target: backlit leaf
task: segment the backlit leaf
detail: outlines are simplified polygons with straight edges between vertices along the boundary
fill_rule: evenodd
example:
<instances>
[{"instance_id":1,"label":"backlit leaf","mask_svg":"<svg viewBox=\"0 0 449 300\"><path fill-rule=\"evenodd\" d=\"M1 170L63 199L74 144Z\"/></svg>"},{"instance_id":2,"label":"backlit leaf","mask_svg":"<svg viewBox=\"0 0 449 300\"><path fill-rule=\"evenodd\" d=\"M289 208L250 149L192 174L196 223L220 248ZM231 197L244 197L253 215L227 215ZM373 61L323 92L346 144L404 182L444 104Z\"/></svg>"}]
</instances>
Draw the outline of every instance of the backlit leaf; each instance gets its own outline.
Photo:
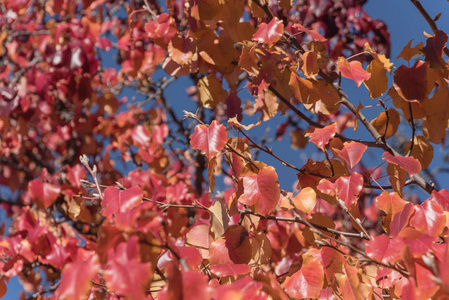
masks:
<instances>
[{"instance_id":1,"label":"backlit leaf","mask_svg":"<svg viewBox=\"0 0 449 300\"><path fill-rule=\"evenodd\" d=\"M228 228L229 220L229 216L228 216L225 203L219 198L215 201L215 202L208 210L210 213L210 217L211 231L214 235L215 239L216 239L220 238L227 229Z\"/></svg>"},{"instance_id":2,"label":"backlit leaf","mask_svg":"<svg viewBox=\"0 0 449 300\"><path fill-rule=\"evenodd\" d=\"M419 161L422 167L422 169L427 169L429 165L432 161L434 152L433 150L433 146L422 136L415 136L415 138L413 142L413 148L410 155L415 158ZM405 146L404 148L404 152L407 153L409 152L411 145L411 141L409 141Z\"/></svg>"},{"instance_id":3,"label":"backlit leaf","mask_svg":"<svg viewBox=\"0 0 449 300\"><path fill-rule=\"evenodd\" d=\"M427 66L425 62L419 60L410 68L404 65L402 65L395 71L393 85L397 92L401 97L407 101L419 101L417 102L423 101L426 97L428 93L427 88Z\"/></svg>"},{"instance_id":4,"label":"backlit leaf","mask_svg":"<svg viewBox=\"0 0 449 300\"><path fill-rule=\"evenodd\" d=\"M390 236L393 237L398 236L402 229L409 225L410 217L414 214L415 210L414 205L411 203L407 203L402 210L398 212L394 215L391 223L390 224Z\"/></svg>"},{"instance_id":5,"label":"backlit leaf","mask_svg":"<svg viewBox=\"0 0 449 300\"><path fill-rule=\"evenodd\" d=\"M104 197L101 203L103 210L102 214L107 217L113 214L123 213L128 211L137 206L142 202L142 198L145 192L137 186L135 186L125 190L121 190L115 187L111 186L104 190Z\"/></svg>"},{"instance_id":6,"label":"backlit leaf","mask_svg":"<svg viewBox=\"0 0 449 300\"><path fill-rule=\"evenodd\" d=\"M205 76L198 80L197 86L198 92L199 101L203 107L211 109L215 107L219 103L224 103L228 97L228 93L223 89L222 84L213 74L209 74Z\"/></svg>"},{"instance_id":7,"label":"backlit leaf","mask_svg":"<svg viewBox=\"0 0 449 300\"><path fill-rule=\"evenodd\" d=\"M389 153L386 150L383 155L382 159L388 161L388 162L399 166L409 173L411 177L413 174L418 174L421 170L421 165L418 160L412 157L405 157L398 155L394 156Z\"/></svg>"},{"instance_id":8,"label":"backlit leaf","mask_svg":"<svg viewBox=\"0 0 449 300\"><path fill-rule=\"evenodd\" d=\"M303 212L307 214L311 213L316 204L316 193L312 188L308 187L302 189L299 194L298 194L293 198L293 202L296 208Z\"/></svg>"},{"instance_id":9,"label":"backlit leaf","mask_svg":"<svg viewBox=\"0 0 449 300\"><path fill-rule=\"evenodd\" d=\"M376 98L382 96L385 91L387 90L388 86L388 78L386 74L387 71L384 68L382 64L375 60L373 60L368 66L366 71L370 73L371 77L363 82L369 91L369 96L372 98Z\"/></svg>"},{"instance_id":10,"label":"backlit leaf","mask_svg":"<svg viewBox=\"0 0 449 300\"><path fill-rule=\"evenodd\" d=\"M194 132L191 136L191 144L194 149L198 149L209 158L214 156L222 150L226 144L228 136L225 126L221 124L214 120L210 126L200 124L196 126Z\"/></svg>"},{"instance_id":11,"label":"backlit leaf","mask_svg":"<svg viewBox=\"0 0 449 300\"><path fill-rule=\"evenodd\" d=\"M385 230L389 233L390 224L395 214L402 211L407 202L400 197L397 193L392 193L384 192L375 198L376 206L386 214L383 221L383 225Z\"/></svg>"},{"instance_id":12,"label":"backlit leaf","mask_svg":"<svg viewBox=\"0 0 449 300\"><path fill-rule=\"evenodd\" d=\"M402 190L405 185L405 183L407 179L407 172L402 168L395 164L388 163L386 171L389 176L389 181L391 185L395 192L396 192L400 195L402 195Z\"/></svg>"},{"instance_id":13,"label":"backlit leaf","mask_svg":"<svg viewBox=\"0 0 449 300\"><path fill-rule=\"evenodd\" d=\"M274 168L270 166L264 168L257 174L245 176L242 178L243 182L243 194L239 197L238 201L253 208L255 212L267 216L276 208L280 198L280 191L277 174Z\"/></svg>"},{"instance_id":14,"label":"backlit leaf","mask_svg":"<svg viewBox=\"0 0 449 300\"><path fill-rule=\"evenodd\" d=\"M193 54L195 50L195 47L193 43L193 39L191 37L185 38L174 36L170 42L167 48L170 58L175 62L181 66L183 66L190 63L193 57Z\"/></svg>"},{"instance_id":15,"label":"backlit leaf","mask_svg":"<svg viewBox=\"0 0 449 300\"><path fill-rule=\"evenodd\" d=\"M302 70L307 78L315 78L319 71L317 59L317 55L315 51L307 51L307 52L303 54L303 63Z\"/></svg>"},{"instance_id":16,"label":"backlit leaf","mask_svg":"<svg viewBox=\"0 0 449 300\"><path fill-rule=\"evenodd\" d=\"M253 262L258 265L263 264L267 264L270 260L272 255L272 251L270 243L270 241L267 237L264 232L258 232L260 233L253 234L251 237L252 259Z\"/></svg>"},{"instance_id":17,"label":"backlit leaf","mask_svg":"<svg viewBox=\"0 0 449 300\"><path fill-rule=\"evenodd\" d=\"M443 210L449 212L449 193L447 189L443 189L439 191L435 190L433 190L431 194L430 200L437 204L441 206Z\"/></svg>"},{"instance_id":18,"label":"backlit leaf","mask_svg":"<svg viewBox=\"0 0 449 300\"><path fill-rule=\"evenodd\" d=\"M269 48L271 46L279 40L283 34L284 28L283 22L275 17L268 24L266 23L260 23L259 28L253 36L253 40L255 40L260 43L264 43L268 44Z\"/></svg>"},{"instance_id":19,"label":"backlit leaf","mask_svg":"<svg viewBox=\"0 0 449 300\"><path fill-rule=\"evenodd\" d=\"M393 110L392 108L387 110L387 112L381 112L376 119L372 120L371 123L376 130L382 135L385 135L385 139L387 139L393 136L396 132L398 128L400 121L399 113L394 109Z\"/></svg>"},{"instance_id":20,"label":"backlit leaf","mask_svg":"<svg viewBox=\"0 0 449 300\"><path fill-rule=\"evenodd\" d=\"M409 42L402 50L400 54L395 58L397 59L402 58L408 61L416 55L418 55L422 53L421 50L424 46L422 42L421 42L412 48L411 45L413 39L409 41Z\"/></svg>"},{"instance_id":21,"label":"backlit leaf","mask_svg":"<svg viewBox=\"0 0 449 300\"><path fill-rule=\"evenodd\" d=\"M351 79L356 83L358 88L365 80L366 80L370 79L371 75L371 74L363 69L362 64L361 62L357 61L353 61L349 62L343 57L339 57L337 64L338 69L344 77Z\"/></svg>"}]
</instances>

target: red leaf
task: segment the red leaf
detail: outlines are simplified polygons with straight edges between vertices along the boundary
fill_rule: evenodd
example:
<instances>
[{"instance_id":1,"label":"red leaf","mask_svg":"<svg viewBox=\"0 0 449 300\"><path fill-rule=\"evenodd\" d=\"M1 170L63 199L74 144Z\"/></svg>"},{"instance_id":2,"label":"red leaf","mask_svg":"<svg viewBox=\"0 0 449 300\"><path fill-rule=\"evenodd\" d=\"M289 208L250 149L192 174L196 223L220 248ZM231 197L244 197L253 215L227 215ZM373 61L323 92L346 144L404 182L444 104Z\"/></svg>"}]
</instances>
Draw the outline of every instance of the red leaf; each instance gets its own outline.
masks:
<instances>
[{"instance_id":1,"label":"red leaf","mask_svg":"<svg viewBox=\"0 0 449 300\"><path fill-rule=\"evenodd\" d=\"M317 187L320 191L324 193L332 196L336 194L339 200L343 200L348 208L355 202L356 202L359 194L363 188L363 183L364 181L362 175L354 171L350 176L339 177L334 184L330 180L324 179L321 180Z\"/></svg>"},{"instance_id":2,"label":"red leaf","mask_svg":"<svg viewBox=\"0 0 449 300\"><path fill-rule=\"evenodd\" d=\"M373 259L380 261L386 264L391 263L393 264L402 257L402 252L405 244L402 238L396 237L391 239L384 234L376 237L372 237L370 241L366 243L366 254Z\"/></svg>"},{"instance_id":3,"label":"red leaf","mask_svg":"<svg viewBox=\"0 0 449 300\"><path fill-rule=\"evenodd\" d=\"M448 40L448 36L441 30L435 31L435 36L427 38L426 46L422 50L425 56L425 61L430 64L430 68L441 69L447 69L447 65L443 58L444 53L443 50L445 47Z\"/></svg>"},{"instance_id":4,"label":"red leaf","mask_svg":"<svg viewBox=\"0 0 449 300\"><path fill-rule=\"evenodd\" d=\"M137 206L141 203L144 192L137 186L135 186L125 190L121 190L115 187L110 186L104 190L104 198L102 202L102 206L103 210L102 214L107 217L113 214L121 213L126 212Z\"/></svg>"},{"instance_id":5,"label":"red leaf","mask_svg":"<svg viewBox=\"0 0 449 300\"><path fill-rule=\"evenodd\" d=\"M411 203L407 203L402 210L396 213L393 218L391 223L390 224L390 236L393 237L397 236L401 231L403 229L407 226L408 226L410 218L413 214L415 212L414 205Z\"/></svg>"},{"instance_id":6,"label":"red leaf","mask_svg":"<svg viewBox=\"0 0 449 300\"><path fill-rule=\"evenodd\" d=\"M404 99L408 101L422 101L426 98L427 94L427 66L425 62L418 60L413 67L409 68L404 65L400 66L395 72L394 76L393 85L399 95Z\"/></svg>"},{"instance_id":7,"label":"red leaf","mask_svg":"<svg viewBox=\"0 0 449 300\"><path fill-rule=\"evenodd\" d=\"M56 186L51 184L45 183L37 179L33 179L35 180L30 181L28 186L28 190L31 196L37 205L42 209L46 209L52 205L56 201L61 190L60 186Z\"/></svg>"},{"instance_id":8,"label":"red leaf","mask_svg":"<svg viewBox=\"0 0 449 300\"><path fill-rule=\"evenodd\" d=\"M332 281L336 273L342 273L343 259L343 255L339 252L331 248L327 247L323 247L319 249L313 249L310 254L315 257L321 264L324 270L324 273L328 282Z\"/></svg>"},{"instance_id":9,"label":"red leaf","mask_svg":"<svg viewBox=\"0 0 449 300\"><path fill-rule=\"evenodd\" d=\"M439 191L433 190L431 195L430 200L441 206L444 211L449 211L449 192L445 189Z\"/></svg>"},{"instance_id":10,"label":"red leaf","mask_svg":"<svg viewBox=\"0 0 449 300\"><path fill-rule=\"evenodd\" d=\"M228 228L224 234L224 238L215 241L211 243L209 251L209 260L211 264L247 264L251 260L252 252L251 246L248 233L244 227L235 225Z\"/></svg>"},{"instance_id":11,"label":"red leaf","mask_svg":"<svg viewBox=\"0 0 449 300\"><path fill-rule=\"evenodd\" d=\"M220 124L214 120L210 126L202 125L201 124L196 126L194 132L191 136L191 144L194 149L198 149L209 158L214 156L222 150L226 144L228 136L227 131L224 125Z\"/></svg>"},{"instance_id":12,"label":"red leaf","mask_svg":"<svg viewBox=\"0 0 449 300\"><path fill-rule=\"evenodd\" d=\"M66 265L63 270L60 284L56 292L61 299L72 299L76 300L80 299L84 299L87 293L90 289L92 285L92 278L99 271L100 266L97 255L91 251L87 251L79 247L78 252L78 256L87 259L82 261L78 261ZM86 252L84 253L80 255L80 252Z\"/></svg>"},{"instance_id":13,"label":"red leaf","mask_svg":"<svg viewBox=\"0 0 449 300\"><path fill-rule=\"evenodd\" d=\"M406 244L410 247L411 252L415 258L420 258L431 250L432 245L433 245L437 238L438 237L433 237L426 234L422 234L417 238L411 239L405 238L404 240Z\"/></svg>"},{"instance_id":14,"label":"red leaf","mask_svg":"<svg viewBox=\"0 0 449 300\"><path fill-rule=\"evenodd\" d=\"M280 189L276 172L274 168L270 166L261 169L258 174L245 176L243 178L243 186L244 190L242 195L239 197L238 201L249 206L254 207L254 211L267 217L276 207L280 198Z\"/></svg>"},{"instance_id":15,"label":"red leaf","mask_svg":"<svg viewBox=\"0 0 449 300\"><path fill-rule=\"evenodd\" d=\"M352 168L357 164L361 159L363 155L367 148L368 147L364 144L352 141L350 142L345 142L343 148L344 149L332 149L343 159L344 159L351 169Z\"/></svg>"},{"instance_id":16,"label":"red leaf","mask_svg":"<svg viewBox=\"0 0 449 300\"><path fill-rule=\"evenodd\" d=\"M323 128L315 128L314 131L305 135L306 136L310 137L310 141L314 143L317 147L324 151L325 147L329 142L335 135L337 127L337 123L333 123L329 125L328 125Z\"/></svg>"},{"instance_id":17,"label":"red leaf","mask_svg":"<svg viewBox=\"0 0 449 300\"><path fill-rule=\"evenodd\" d=\"M409 173L410 176L417 174L421 171L421 165L418 160L412 157L403 157L399 155L394 156L392 155L386 151L383 155L382 159L388 161L388 162L399 166Z\"/></svg>"},{"instance_id":18,"label":"red leaf","mask_svg":"<svg viewBox=\"0 0 449 300\"><path fill-rule=\"evenodd\" d=\"M78 164L72 167L68 166L67 167L67 179L69 180L70 184L79 188L82 186L81 179L85 179L86 175L86 173L85 169L82 165Z\"/></svg>"},{"instance_id":19,"label":"red leaf","mask_svg":"<svg viewBox=\"0 0 449 300\"><path fill-rule=\"evenodd\" d=\"M410 221L410 225L419 231L426 233L431 236L439 236L442 232L445 226L446 222L446 215L441 206L431 201L426 201L419 206L415 206L416 213Z\"/></svg>"},{"instance_id":20,"label":"red leaf","mask_svg":"<svg viewBox=\"0 0 449 300\"><path fill-rule=\"evenodd\" d=\"M268 24L264 23L259 24L259 29L255 32L253 36L253 40L255 40L260 43L265 43L271 46L279 40L283 34L284 28L284 26L281 20L280 20L275 17Z\"/></svg>"},{"instance_id":21,"label":"red leaf","mask_svg":"<svg viewBox=\"0 0 449 300\"><path fill-rule=\"evenodd\" d=\"M316 259L310 256L304 260L300 270L295 273L291 276L287 277L283 285L286 293L290 296L296 298L318 298L322 289L324 281L324 274L322 265Z\"/></svg>"},{"instance_id":22,"label":"red leaf","mask_svg":"<svg viewBox=\"0 0 449 300\"><path fill-rule=\"evenodd\" d=\"M363 84L363 81L368 80L371 76L371 74L363 69L362 64L362 63L358 61L354 61L348 62L344 57L340 57L338 61L337 62L337 66L342 75L343 76L347 78L351 79L355 81L357 85L358 88L362 82Z\"/></svg>"},{"instance_id":23,"label":"red leaf","mask_svg":"<svg viewBox=\"0 0 449 300\"><path fill-rule=\"evenodd\" d=\"M295 24L291 27L298 29L298 31L303 32L304 32L307 34L311 35L314 40L317 41L323 42L327 40L315 30L311 30L307 29L303 26L300 24Z\"/></svg>"},{"instance_id":24,"label":"red leaf","mask_svg":"<svg viewBox=\"0 0 449 300\"><path fill-rule=\"evenodd\" d=\"M7 286L4 280L0 280L0 298L4 297L7 291Z\"/></svg>"},{"instance_id":25,"label":"red leaf","mask_svg":"<svg viewBox=\"0 0 449 300\"><path fill-rule=\"evenodd\" d=\"M251 269L251 267L245 264L221 264L217 265L211 265L210 268L211 272L219 277L228 276L233 276L235 280L240 275L245 275L249 273Z\"/></svg>"},{"instance_id":26,"label":"red leaf","mask_svg":"<svg viewBox=\"0 0 449 300\"><path fill-rule=\"evenodd\" d=\"M105 279L105 283L109 290L122 295L129 299L145 299L144 287L151 278L151 263L142 263L140 259L140 249L137 236L133 236L125 243L120 243L115 250L111 248L108 254L109 261L104 271L103 275Z\"/></svg>"},{"instance_id":27,"label":"red leaf","mask_svg":"<svg viewBox=\"0 0 449 300\"><path fill-rule=\"evenodd\" d=\"M404 279L406 280L406 284L403 286L401 296L402 299L419 300L420 298L418 289L417 289L415 281L413 277L411 277Z\"/></svg>"}]
</instances>

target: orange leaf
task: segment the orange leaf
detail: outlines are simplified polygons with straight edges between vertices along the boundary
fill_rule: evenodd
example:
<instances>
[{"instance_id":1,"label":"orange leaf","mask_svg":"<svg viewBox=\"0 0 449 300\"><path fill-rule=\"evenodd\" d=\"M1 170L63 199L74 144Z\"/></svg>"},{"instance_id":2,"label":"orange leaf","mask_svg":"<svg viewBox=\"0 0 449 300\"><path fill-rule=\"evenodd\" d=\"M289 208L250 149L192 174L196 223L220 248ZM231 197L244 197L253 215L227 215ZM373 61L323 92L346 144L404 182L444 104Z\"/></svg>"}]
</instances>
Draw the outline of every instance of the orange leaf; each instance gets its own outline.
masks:
<instances>
[{"instance_id":1,"label":"orange leaf","mask_svg":"<svg viewBox=\"0 0 449 300\"><path fill-rule=\"evenodd\" d=\"M215 75L211 73L199 79L197 85L199 101L203 107L211 109L215 107L219 103L223 103L227 100L228 95L227 91L223 89L222 84L215 76Z\"/></svg>"},{"instance_id":2,"label":"orange leaf","mask_svg":"<svg viewBox=\"0 0 449 300\"><path fill-rule=\"evenodd\" d=\"M369 96L372 98L376 98L382 96L385 91L387 90L388 86L388 78L386 74L387 71L384 68L382 64L375 60L374 60L368 65L367 70L371 75L369 79L364 81L365 85L369 91Z\"/></svg>"},{"instance_id":3,"label":"orange leaf","mask_svg":"<svg viewBox=\"0 0 449 300\"><path fill-rule=\"evenodd\" d=\"M301 68L307 78L315 78L319 71L317 59L317 53L314 51L307 51L307 52L303 54L303 64L302 68Z\"/></svg>"},{"instance_id":4,"label":"orange leaf","mask_svg":"<svg viewBox=\"0 0 449 300\"><path fill-rule=\"evenodd\" d=\"M412 48L411 45L413 39L409 41L409 42L402 50L400 54L395 58L397 59L402 58L408 61L416 55L418 55L422 53L421 50L424 46L422 42L421 42Z\"/></svg>"},{"instance_id":5,"label":"orange leaf","mask_svg":"<svg viewBox=\"0 0 449 300\"><path fill-rule=\"evenodd\" d=\"M387 173L389 176L389 181L395 191L400 195L402 195L402 190L405 185L405 183L407 179L407 172L403 169L397 165L389 163L387 167Z\"/></svg>"},{"instance_id":6,"label":"orange leaf","mask_svg":"<svg viewBox=\"0 0 449 300\"><path fill-rule=\"evenodd\" d=\"M410 155L415 158L419 161L423 169L426 169L432 161L433 159L433 153L434 155L433 146L422 136L415 136L413 143L413 148ZM412 141L409 141L406 145L404 149L404 153L408 153L411 146Z\"/></svg>"},{"instance_id":7,"label":"orange leaf","mask_svg":"<svg viewBox=\"0 0 449 300\"><path fill-rule=\"evenodd\" d=\"M312 188L308 187L307 187L303 189L302 189L299 194L294 197L293 200L295 207L301 211L307 214L311 213L311 212L314 208L316 204L316 193Z\"/></svg>"},{"instance_id":8,"label":"orange leaf","mask_svg":"<svg viewBox=\"0 0 449 300\"><path fill-rule=\"evenodd\" d=\"M362 63L358 61L353 61L349 62L343 57L339 57L338 61L337 62L337 66L342 75L343 76L347 78L351 79L355 81L357 85L357 87L366 80L368 80L371 76L371 74L364 70L362 66Z\"/></svg>"},{"instance_id":9,"label":"orange leaf","mask_svg":"<svg viewBox=\"0 0 449 300\"><path fill-rule=\"evenodd\" d=\"M280 190L278 181L278 177L274 168L269 166L260 170L258 174L249 175L242 177L243 183L243 194L239 197L238 201L246 205L253 207L255 212L267 216L276 208L280 198Z\"/></svg>"},{"instance_id":10,"label":"orange leaf","mask_svg":"<svg viewBox=\"0 0 449 300\"><path fill-rule=\"evenodd\" d=\"M398 128L400 121L400 117L398 112L394 109L390 108L385 112L381 112L376 119L375 119L370 122L373 126L379 133L380 134L385 136L385 140L393 136L396 132Z\"/></svg>"}]
</instances>

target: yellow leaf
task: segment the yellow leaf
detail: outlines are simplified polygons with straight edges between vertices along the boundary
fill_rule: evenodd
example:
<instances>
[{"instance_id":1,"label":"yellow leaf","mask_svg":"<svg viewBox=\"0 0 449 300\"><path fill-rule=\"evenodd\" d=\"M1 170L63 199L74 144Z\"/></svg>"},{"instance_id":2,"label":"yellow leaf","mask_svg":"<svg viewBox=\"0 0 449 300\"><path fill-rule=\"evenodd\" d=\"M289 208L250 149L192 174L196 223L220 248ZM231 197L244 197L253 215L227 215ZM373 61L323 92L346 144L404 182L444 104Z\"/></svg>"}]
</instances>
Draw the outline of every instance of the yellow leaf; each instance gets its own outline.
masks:
<instances>
[{"instance_id":1,"label":"yellow leaf","mask_svg":"<svg viewBox=\"0 0 449 300\"><path fill-rule=\"evenodd\" d=\"M365 85L369 91L369 96L372 98L376 98L382 96L385 91L387 90L388 86L388 78L386 74L386 70L384 69L383 65L376 60L373 60L366 69L372 75L369 79L364 81Z\"/></svg>"},{"instance_id":2,"label":"yellow leaf","mask_svg":"<svg viewBox=\"0 0 449 300\"><path fill-rule=\"evenodd\" d=\"M409 42L402 50L400 54L395 59L402 58L408 61L416 55L422 54L421 50L424 46L422 42L421 42L414 47L412 49L411 44L413 40L413 39L409 41Z\"/></svg>"},{"instance_id":3,"label":"yellow leaf","mask_svg":"<svg viewBox=\"0 0 449 300\"><path fill-rule=\"evenodd\" d=\"M411 152L411 156L417 159L420 163L423 169L426 169L432 161L434 152L433 150L433 146L422 136L415 136L413 144L413 148ZM409 152L411 145L411 141L409 141L406 145L403 152L407 153Z\"/></svg>"},{"instance_id":4,"label":"yellow leaf","mask_svg":"<svg viewBox=\"0 0 449 300\"><path fill-rule=\"evenodd\" d=\"M212 73L208 75L203 77L199 80L197 85L199 100L203 107L211 109L215 107L220 102L224 103L228 95L227 91L223 89L222 84Z\"/></svg>"},{"instance_id":5,"label":"yellow leaf","mask_svg":"<svg viewBox=\"0 0 449 300\"><path fill-rule=\"evenodd\" d=\"M364 48L365 52L369 53L374 59L375 60L382 65L385 70L386 70L391 74L393 66L393 62L392 64L389 59L384 55L377 54L375 51L373 51L369 45L368 41L366 44L365 42Z\"/></svg>"},{"instance_id":6,"label":"yellow leaf","mask_svg":"<svg viewBox=\"0 0 449 300\"><path fill-rule=\"evenodd\" d=\"M389 181L395 192L396 191L401 197L402 195L402 190L404 186L407 179L407 172L403 169L397 165L391 164L389 163L387 167L387 173L389 176Z\"/></svg>"}]
</instances>

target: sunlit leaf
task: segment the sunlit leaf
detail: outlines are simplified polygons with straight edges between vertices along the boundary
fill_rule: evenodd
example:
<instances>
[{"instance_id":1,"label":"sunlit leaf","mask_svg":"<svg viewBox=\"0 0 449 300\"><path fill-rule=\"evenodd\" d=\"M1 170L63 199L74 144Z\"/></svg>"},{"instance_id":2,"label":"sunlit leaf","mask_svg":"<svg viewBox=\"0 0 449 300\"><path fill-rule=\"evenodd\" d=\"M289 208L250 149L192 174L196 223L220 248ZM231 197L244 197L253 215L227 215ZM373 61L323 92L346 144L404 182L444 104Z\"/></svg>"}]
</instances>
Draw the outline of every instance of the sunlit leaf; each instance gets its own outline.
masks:
<instances>
[{"instance_id":1,"label":"sunlit leaf","mask_svg":"<svg viewBox=\"0 0 449 300\"><path fill-rule=\"evenodd\" d=\"M366 254L373 259L380 261L386 264L390 263L393 264L402 257L402 252L405 245L403 239L398 237L391 239L383 233L382 235L375 237L371 237L370 241L366 243Z\"/></svg>"},{"instance_id":2,"label":"sunlit leaf","mask_svg":"<svg viewBox=\"0 0 449 300\"><path fill-rule=\"evenodd\" d=\"M337 123L333 123L328 125L323 128L314 128L314 130L310 133L306 133L305 137L306 136L309 137L310 141L314 143L317 147L323 151L325 151L325 147L329 142L335 135L337 127Z\"/></svg>"},{"instance_id":3,"label":"sunlit leaf","mask_svg":"<svg viewBox=\"0 0 449 300\"><path fill-rule=\"evenodd\" d=\"M205 154L208 158L214 156L221 151L224 147L227 141L228 136L226 128L215 120L213 120L210 126L200 124L195 127L195 132L190 136L191 140L190 142L193 148L201 150L201 153Z\"/></svg>"},{"instance_id":4,"label":"sunlit leaf","mask_svg":"<svg viewBox=\"0 0 449 300\"><path fill-rule=\"evenodd\" d=\"M305 256L300 270L296 272L292 275L286 278L283 284L284 289L287 294L292 297L297 298L318 298L324 282L324 273L323 268L321 264L317 259L310 255L303 255Z\"/></svg>"},{"instance_id":5,"label":"sunlit leaf","mask_svg":"<svg viewBox=\"0 0 449 300\"><path fill-rule=\"evenodd\" d=\"M316 193L312 188L308 187L302 189L299 194L298 194L293 198L293 202L296 208L303 212L307 214L311 213L316 204Z\"/></svg>"},{"instance_id":6,"label":"sunlit leaf","mask_svg":"<svg viewBox=\"0 0 449 300\"><path fill-rule=\"evenodd\" d=\"M243 182L243 194L239 197L238 201L244 204L254 208L254 211L267 217L276 207L280 198L280 191L277 174L274 168L269 166L264 168L257 174L245 176L242 178Z\"/></svg>"},{"instance_id":7,"label":"sunlit leaf","mask_svg":"<svg viewBox=\"0 0 449 300\"><path fill-rule=\"evenodd\" d=\"M421 170L421 165L418 160L412 157L405 157L398 155L394 156L387 152L384 152L382 159L388 161L388 162L399 166L409 173L411 177L413 174L418 174Z\"/></svg>"},{"instance_id":8,"label":"sunlit leaf","mask_svg":"<svg viewBox=\"0 0 449 300\"><path fill-rule=\"evenodd\" d=\"M362 64L361 62L355 60L350 62L349 62L343 57L339 57L337 64L338 69L344 77L351 79L356 83L358 88L365 80L366 80L370 79L371 75L371 74L363 69Z\"/></svg>"},{"instance_id":9,"label":"sunlit leaf","mask_svg":"<svg viewBox=\"0 0 449 300\"><path fill-rule=\"evenodd\" d=\"M283 22L275 17L268 24L266 23L260 23L259 28L253 36L253 40L255 40L260 43L265 43L269 45L267 46L271 46L279 40L283 34L284 28Z\"/></svg>"},{"instance_id":10,"label":"sunlit leaf","mask_svg":"<svg viewBox=\"0 0 449 300\"><path fill-rule=\"evenodd\" d=\"M137 206L142 202L142 198L145 192L137 186L135 186L125 190L121 190L115 187L111 186L104 190L104 197L102 202L101 202L103 210L102 214L107 217L113 214L121 213L126 212Z\"/></svg>"}]
</instances>

